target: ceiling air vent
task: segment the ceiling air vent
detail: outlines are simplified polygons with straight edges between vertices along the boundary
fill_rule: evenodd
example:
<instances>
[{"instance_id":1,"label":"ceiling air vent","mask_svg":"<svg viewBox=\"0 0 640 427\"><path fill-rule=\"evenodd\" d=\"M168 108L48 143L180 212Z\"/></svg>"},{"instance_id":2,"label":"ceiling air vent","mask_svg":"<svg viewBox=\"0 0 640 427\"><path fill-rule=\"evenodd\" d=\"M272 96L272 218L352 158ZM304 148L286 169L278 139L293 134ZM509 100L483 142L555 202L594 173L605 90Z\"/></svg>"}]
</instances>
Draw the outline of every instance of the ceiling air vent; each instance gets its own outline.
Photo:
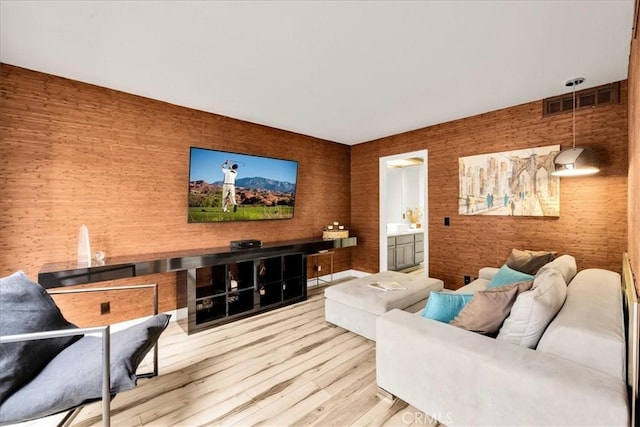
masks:
<instances>
[{"instance_id":1,"label":"ceiling air vent","mask_svg":"<svg viewBox=\"0 0 640 427\"><path fill-rule=\"evenodd\" d=\"M616 82L576 92L576 110L578 110L619 103L620 97L620 82ZM573 108L573 93L568 93L559 96L543 99L543 117L572 112Z\"/></svg>"}]
</instances>

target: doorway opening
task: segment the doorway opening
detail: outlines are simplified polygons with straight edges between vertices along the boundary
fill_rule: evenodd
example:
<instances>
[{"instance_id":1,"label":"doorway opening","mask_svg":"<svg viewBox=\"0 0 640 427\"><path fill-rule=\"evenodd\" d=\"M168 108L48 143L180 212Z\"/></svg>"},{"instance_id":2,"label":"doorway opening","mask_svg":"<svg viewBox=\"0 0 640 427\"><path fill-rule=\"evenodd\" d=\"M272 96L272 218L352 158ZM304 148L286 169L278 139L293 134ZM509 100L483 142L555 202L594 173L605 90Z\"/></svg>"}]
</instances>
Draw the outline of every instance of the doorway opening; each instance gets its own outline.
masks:
<instances>
[{"instance_id":1,"label":"doorway opening","mask_svg":"<svg viewBox=\"0 0 640 427\"><path fill-rule=\"evenodd\" d=\"M398 270L412 266L422 266L424 270L424 275L428 277L429 256L428 258L428 150L422 150L383 157L379 158L379 207L379 234L380 238L379 259L379 271ZM409 240L414 243L410 246Z\"/></svg>"}]
</instances>

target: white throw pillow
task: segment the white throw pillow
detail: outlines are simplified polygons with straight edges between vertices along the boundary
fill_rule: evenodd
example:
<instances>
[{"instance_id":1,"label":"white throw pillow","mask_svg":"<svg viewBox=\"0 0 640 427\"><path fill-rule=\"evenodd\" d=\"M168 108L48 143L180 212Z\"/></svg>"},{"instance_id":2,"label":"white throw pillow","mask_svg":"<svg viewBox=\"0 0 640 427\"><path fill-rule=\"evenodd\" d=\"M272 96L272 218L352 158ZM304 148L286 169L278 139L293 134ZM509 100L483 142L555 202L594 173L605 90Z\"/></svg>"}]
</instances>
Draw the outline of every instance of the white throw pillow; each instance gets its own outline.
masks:
<instances>
[{"instance_id":1,"label":"white throw pillow","mask_svg":"<svg viewBox=\"0 0 640 427\"><path fill-rule=\"evenodd\" d=\"M547 269L536 276L532 290L520 293L511 309L510 315L505 320L496 339L505 341L530 348L535 348L545 330L563 305L567 294L567 286L561 273L555 269Z\"/></svg>"}]
</instances>

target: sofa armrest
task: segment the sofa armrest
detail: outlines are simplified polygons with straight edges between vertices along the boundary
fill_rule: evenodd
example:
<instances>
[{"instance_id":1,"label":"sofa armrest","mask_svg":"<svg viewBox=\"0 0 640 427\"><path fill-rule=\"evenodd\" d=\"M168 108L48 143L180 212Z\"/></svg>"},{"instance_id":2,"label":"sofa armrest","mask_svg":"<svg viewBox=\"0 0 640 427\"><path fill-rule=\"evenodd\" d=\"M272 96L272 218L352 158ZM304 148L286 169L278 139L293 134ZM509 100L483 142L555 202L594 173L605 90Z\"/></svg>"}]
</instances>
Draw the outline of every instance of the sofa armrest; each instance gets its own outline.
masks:
<instances>
[{"instance_id":1,"label":"sofa armrest","mask_svg":"<svg viewBox=\"0 0 640 427\"><path fill-rule=\"evenodd\" d=\"M487 280L492 280L499 270L499 268L493 267L484 267L479 269L479 278L480 278Z\"/></svg>"},{"instance_id":2,"label":"sofa armrest","mask_svg":"<svg viewBox=\"0 0 640 427\"><path fill-rule=\"evenodd\" d=\"M376 365L378 386L447 425L627 425L629 420L626 385L621 380L559 357L497 340L399 310L393 310L377 318Z\"/></svg>"}]
</instances>

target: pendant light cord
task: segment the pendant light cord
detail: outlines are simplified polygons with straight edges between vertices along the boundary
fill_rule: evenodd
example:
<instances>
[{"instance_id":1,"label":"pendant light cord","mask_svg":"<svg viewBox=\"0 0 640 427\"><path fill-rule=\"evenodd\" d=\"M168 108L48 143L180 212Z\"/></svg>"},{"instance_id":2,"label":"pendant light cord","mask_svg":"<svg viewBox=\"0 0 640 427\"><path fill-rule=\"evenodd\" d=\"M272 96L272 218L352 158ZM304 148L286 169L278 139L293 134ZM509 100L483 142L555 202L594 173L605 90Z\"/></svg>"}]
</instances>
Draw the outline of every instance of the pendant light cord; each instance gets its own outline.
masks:
<instances>
[{"instance_id":1,"label":"pendant light cord","mask_svg":"<svg viewBox=\"0 0 640 427\"><path fill-rule=\"evenodd\" d=\"M577 83L573 85L573 112L572 116L573 126L573 148L575 148L576 134L575 116L576 110L576 87Z\"/></svg>"},{"instance_id":2,"label":"pendant light cord","mask_svg":"<svg viewBox=\"0 0 640 427\"><path fill-rule=\"evenodd\" d=\"M573 90L572 118L573 132L573 148L575 148L576 132L575 116L576 114L576 86L584 82L585 79L582 77L578 77L573 79L569 80L564 84L567 86L571 86Z\"/></svg>"}]
</instances>

